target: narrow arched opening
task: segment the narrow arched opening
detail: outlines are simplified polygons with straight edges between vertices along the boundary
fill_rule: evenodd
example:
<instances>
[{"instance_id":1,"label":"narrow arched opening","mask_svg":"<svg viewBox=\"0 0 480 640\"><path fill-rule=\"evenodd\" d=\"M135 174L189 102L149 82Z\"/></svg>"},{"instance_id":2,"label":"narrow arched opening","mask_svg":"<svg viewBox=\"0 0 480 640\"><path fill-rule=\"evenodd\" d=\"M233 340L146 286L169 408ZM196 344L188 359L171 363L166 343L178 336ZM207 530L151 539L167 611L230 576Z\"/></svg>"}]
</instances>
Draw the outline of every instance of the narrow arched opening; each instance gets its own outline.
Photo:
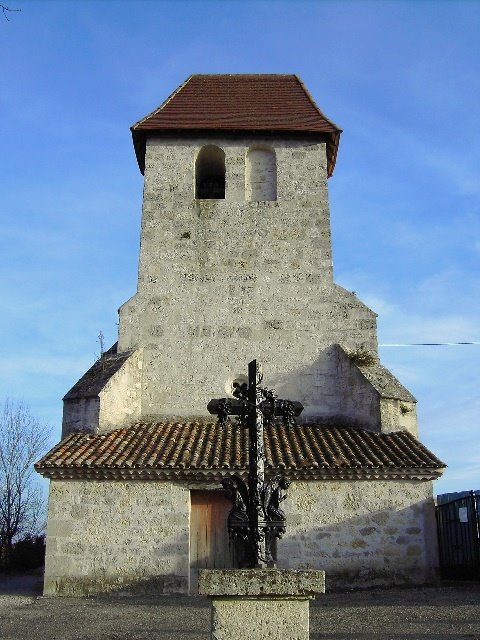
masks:
<instances>
[{"instance_id":1,"label":"narrow arched opening","mask_svg":"<svg viewBox=\"0 0 480 640\"><path fill-rule=\"evenodd\" d=\"M203 147L198 154L195 165L195 197L198 199L225 199L225 154L222 149L214 145L208 145Z\"/></svg>"},{"instance_id":2,"label":"narrow arched opening","mask_svg":"<svg viewBox=\"0 0 480 640\"><path fill-rule=\"evenodd\" d=\"M246 200L251 201L273 201L277 199L277 177L276 156L274 150L268 147L250 147L246 157L245 190Z\"/></svg>"}]
</instances>

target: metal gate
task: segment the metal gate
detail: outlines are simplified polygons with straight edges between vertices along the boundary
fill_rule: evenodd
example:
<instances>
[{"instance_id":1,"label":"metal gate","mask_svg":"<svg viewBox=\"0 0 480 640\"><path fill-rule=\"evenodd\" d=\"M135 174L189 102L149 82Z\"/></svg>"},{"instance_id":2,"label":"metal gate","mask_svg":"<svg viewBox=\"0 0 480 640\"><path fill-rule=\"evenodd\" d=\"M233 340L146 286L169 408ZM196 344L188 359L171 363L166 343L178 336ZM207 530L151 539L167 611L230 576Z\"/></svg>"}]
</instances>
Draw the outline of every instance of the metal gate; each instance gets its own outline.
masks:
<instances>
[{"instance_id":1,"label":"metal gate","mask_svg":"<svg viewBox=\"0 0 480 640\"><path fill-rule=\"evenodd\" d=\"M436 513L439 549L440 569L442 578L465 579L480 579L480 496L471 492L471 494L437 506Z\"/></svg>"}]
</instances>

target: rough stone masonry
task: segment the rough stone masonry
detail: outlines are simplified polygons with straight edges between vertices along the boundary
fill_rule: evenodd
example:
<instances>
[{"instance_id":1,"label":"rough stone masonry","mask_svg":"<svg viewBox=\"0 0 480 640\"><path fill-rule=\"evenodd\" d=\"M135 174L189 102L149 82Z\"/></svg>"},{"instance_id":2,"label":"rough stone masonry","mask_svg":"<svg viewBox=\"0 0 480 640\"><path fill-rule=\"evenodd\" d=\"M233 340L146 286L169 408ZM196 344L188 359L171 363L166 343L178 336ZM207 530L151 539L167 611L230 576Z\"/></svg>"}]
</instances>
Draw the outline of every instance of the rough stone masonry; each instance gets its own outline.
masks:
<instances>
[{"instance_id":1,"label":"rough stone masonry","mask_svg":"<svg viewBox=\"0 0 480 640\"><path fill-rule=\"evenodd\" d=\"M205 399L227 390L254 354L263 363L271 385L281 396L294 398L305 404L304 418L377 427L383 421L385 429L406 427L415 433L415 405L411 396L398 384L397 397L383 400L378 390L354 379L357 372L332 352L332 345L339 344L348 352L366 351L377 356L376 315L354 295L333 282L325 143L306 140L268 139L269 147L274 150L277 164L277 188L276 201L247 201L245 191L245 156L249 149L267 141L257 138L232 139L152 139L147 142L138 292L120 308L118 352L132 354L112 381L102 389L97 428L102 432L130 424L136 419L189 419L206 416ZM225 199L197 200L193 197L195 160L203 145L214 143L225 151ZM77 415L77 402L65 416L64 433L85 426L85 414Z\"/></svg>"},{"instance_id":2,"label":"rough stone masonry","mask_svg":"<svg viewBox=\"0 0 480 640\"><path fill-rule=\"evenodd\" d=\"M237 436L214 430L206 408L208 399L229 394L250 360L257 358L263 365L267 385L282 397L300 401L305 407L301 419L309 429L272 432L266 472L281 472L293 480L286 505L287 533L277 546L279 568L325 569L328 587L424 582L435 579L437 560L431 479L439 476L444 465L417 441L415 399L378 360L375 312L333 281L327 178L333 173L341 130L324 116L296 75L192 75L160 107L132 127L135 152L145 177L137 292L120 307L118 343L77 382L64 398L63 441L36 465L50 480L45 593L73 594L136 586L166 593L192 590L198 566L215 566L214 523L206 534L212 555L198 558L191 494L198 490L209 491L213 501L223 476L232 468L245 474L245 459Z\"/></svg>"}]
</instances>

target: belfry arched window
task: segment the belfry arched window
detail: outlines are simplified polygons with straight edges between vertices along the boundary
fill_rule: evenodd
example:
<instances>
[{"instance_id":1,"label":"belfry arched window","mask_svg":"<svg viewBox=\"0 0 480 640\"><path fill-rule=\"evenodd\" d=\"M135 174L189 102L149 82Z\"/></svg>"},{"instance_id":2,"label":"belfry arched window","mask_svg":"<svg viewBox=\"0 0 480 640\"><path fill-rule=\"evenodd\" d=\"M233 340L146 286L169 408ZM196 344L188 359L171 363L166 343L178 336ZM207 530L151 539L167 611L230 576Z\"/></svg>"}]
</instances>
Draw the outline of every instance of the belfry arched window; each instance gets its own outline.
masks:
<instances>
[{"instance_id":1,"label":"belfry arched window","mask_svg":"<svg viewBox=\"0 0 480 640\"><path fill-rule=\"evenodd\" d=\"M197 157L195 167L195 197L198 199L225 199L225 154L222 149L214 145L208 145L201 148Z\"/></svg>"},{"instance_id":2,"label":"belfry arched window","mask_svg":"<svg viewBox=\"0 0 480 640\"><path fill-rule=\"evenodd\" d=\"M246 163L245 184L246 200L251 201L272 201L277 199L277 179L276 156L274 150L266 146L249 148L246 158Z\"/></svg>"}]
</instances>

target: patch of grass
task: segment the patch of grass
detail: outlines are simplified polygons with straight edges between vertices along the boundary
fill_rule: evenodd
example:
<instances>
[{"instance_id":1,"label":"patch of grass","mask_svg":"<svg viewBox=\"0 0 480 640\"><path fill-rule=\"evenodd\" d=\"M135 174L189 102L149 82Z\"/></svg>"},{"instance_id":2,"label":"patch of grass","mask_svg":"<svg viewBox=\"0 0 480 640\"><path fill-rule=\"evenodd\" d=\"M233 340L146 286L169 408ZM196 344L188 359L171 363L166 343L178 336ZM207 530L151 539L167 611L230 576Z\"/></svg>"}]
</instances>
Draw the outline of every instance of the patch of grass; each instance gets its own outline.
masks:
<instances>
[{"instance_id":1,"label":"patch of grass","mask_svg":"<svg viewBox=\"0 0 480 640\"><path fill-rule=\"evenodd\" d=\"M377 361L377 357L363 347L359 347L357 350L349 352L348 355L351 361L355 364L359 366L373 366Z\"/></svg>"},{"instance_id":2,"label":"patch of grass","mask_svg":"<svg viewBox=\"0 0 480 640\"><path fill-rule=\"evenodd\" d=\"M412 410L413 409L403 403L401 403L400 406L400 411L402 415L404 415L411 412Z\"/></svg>"}]
</instances>

